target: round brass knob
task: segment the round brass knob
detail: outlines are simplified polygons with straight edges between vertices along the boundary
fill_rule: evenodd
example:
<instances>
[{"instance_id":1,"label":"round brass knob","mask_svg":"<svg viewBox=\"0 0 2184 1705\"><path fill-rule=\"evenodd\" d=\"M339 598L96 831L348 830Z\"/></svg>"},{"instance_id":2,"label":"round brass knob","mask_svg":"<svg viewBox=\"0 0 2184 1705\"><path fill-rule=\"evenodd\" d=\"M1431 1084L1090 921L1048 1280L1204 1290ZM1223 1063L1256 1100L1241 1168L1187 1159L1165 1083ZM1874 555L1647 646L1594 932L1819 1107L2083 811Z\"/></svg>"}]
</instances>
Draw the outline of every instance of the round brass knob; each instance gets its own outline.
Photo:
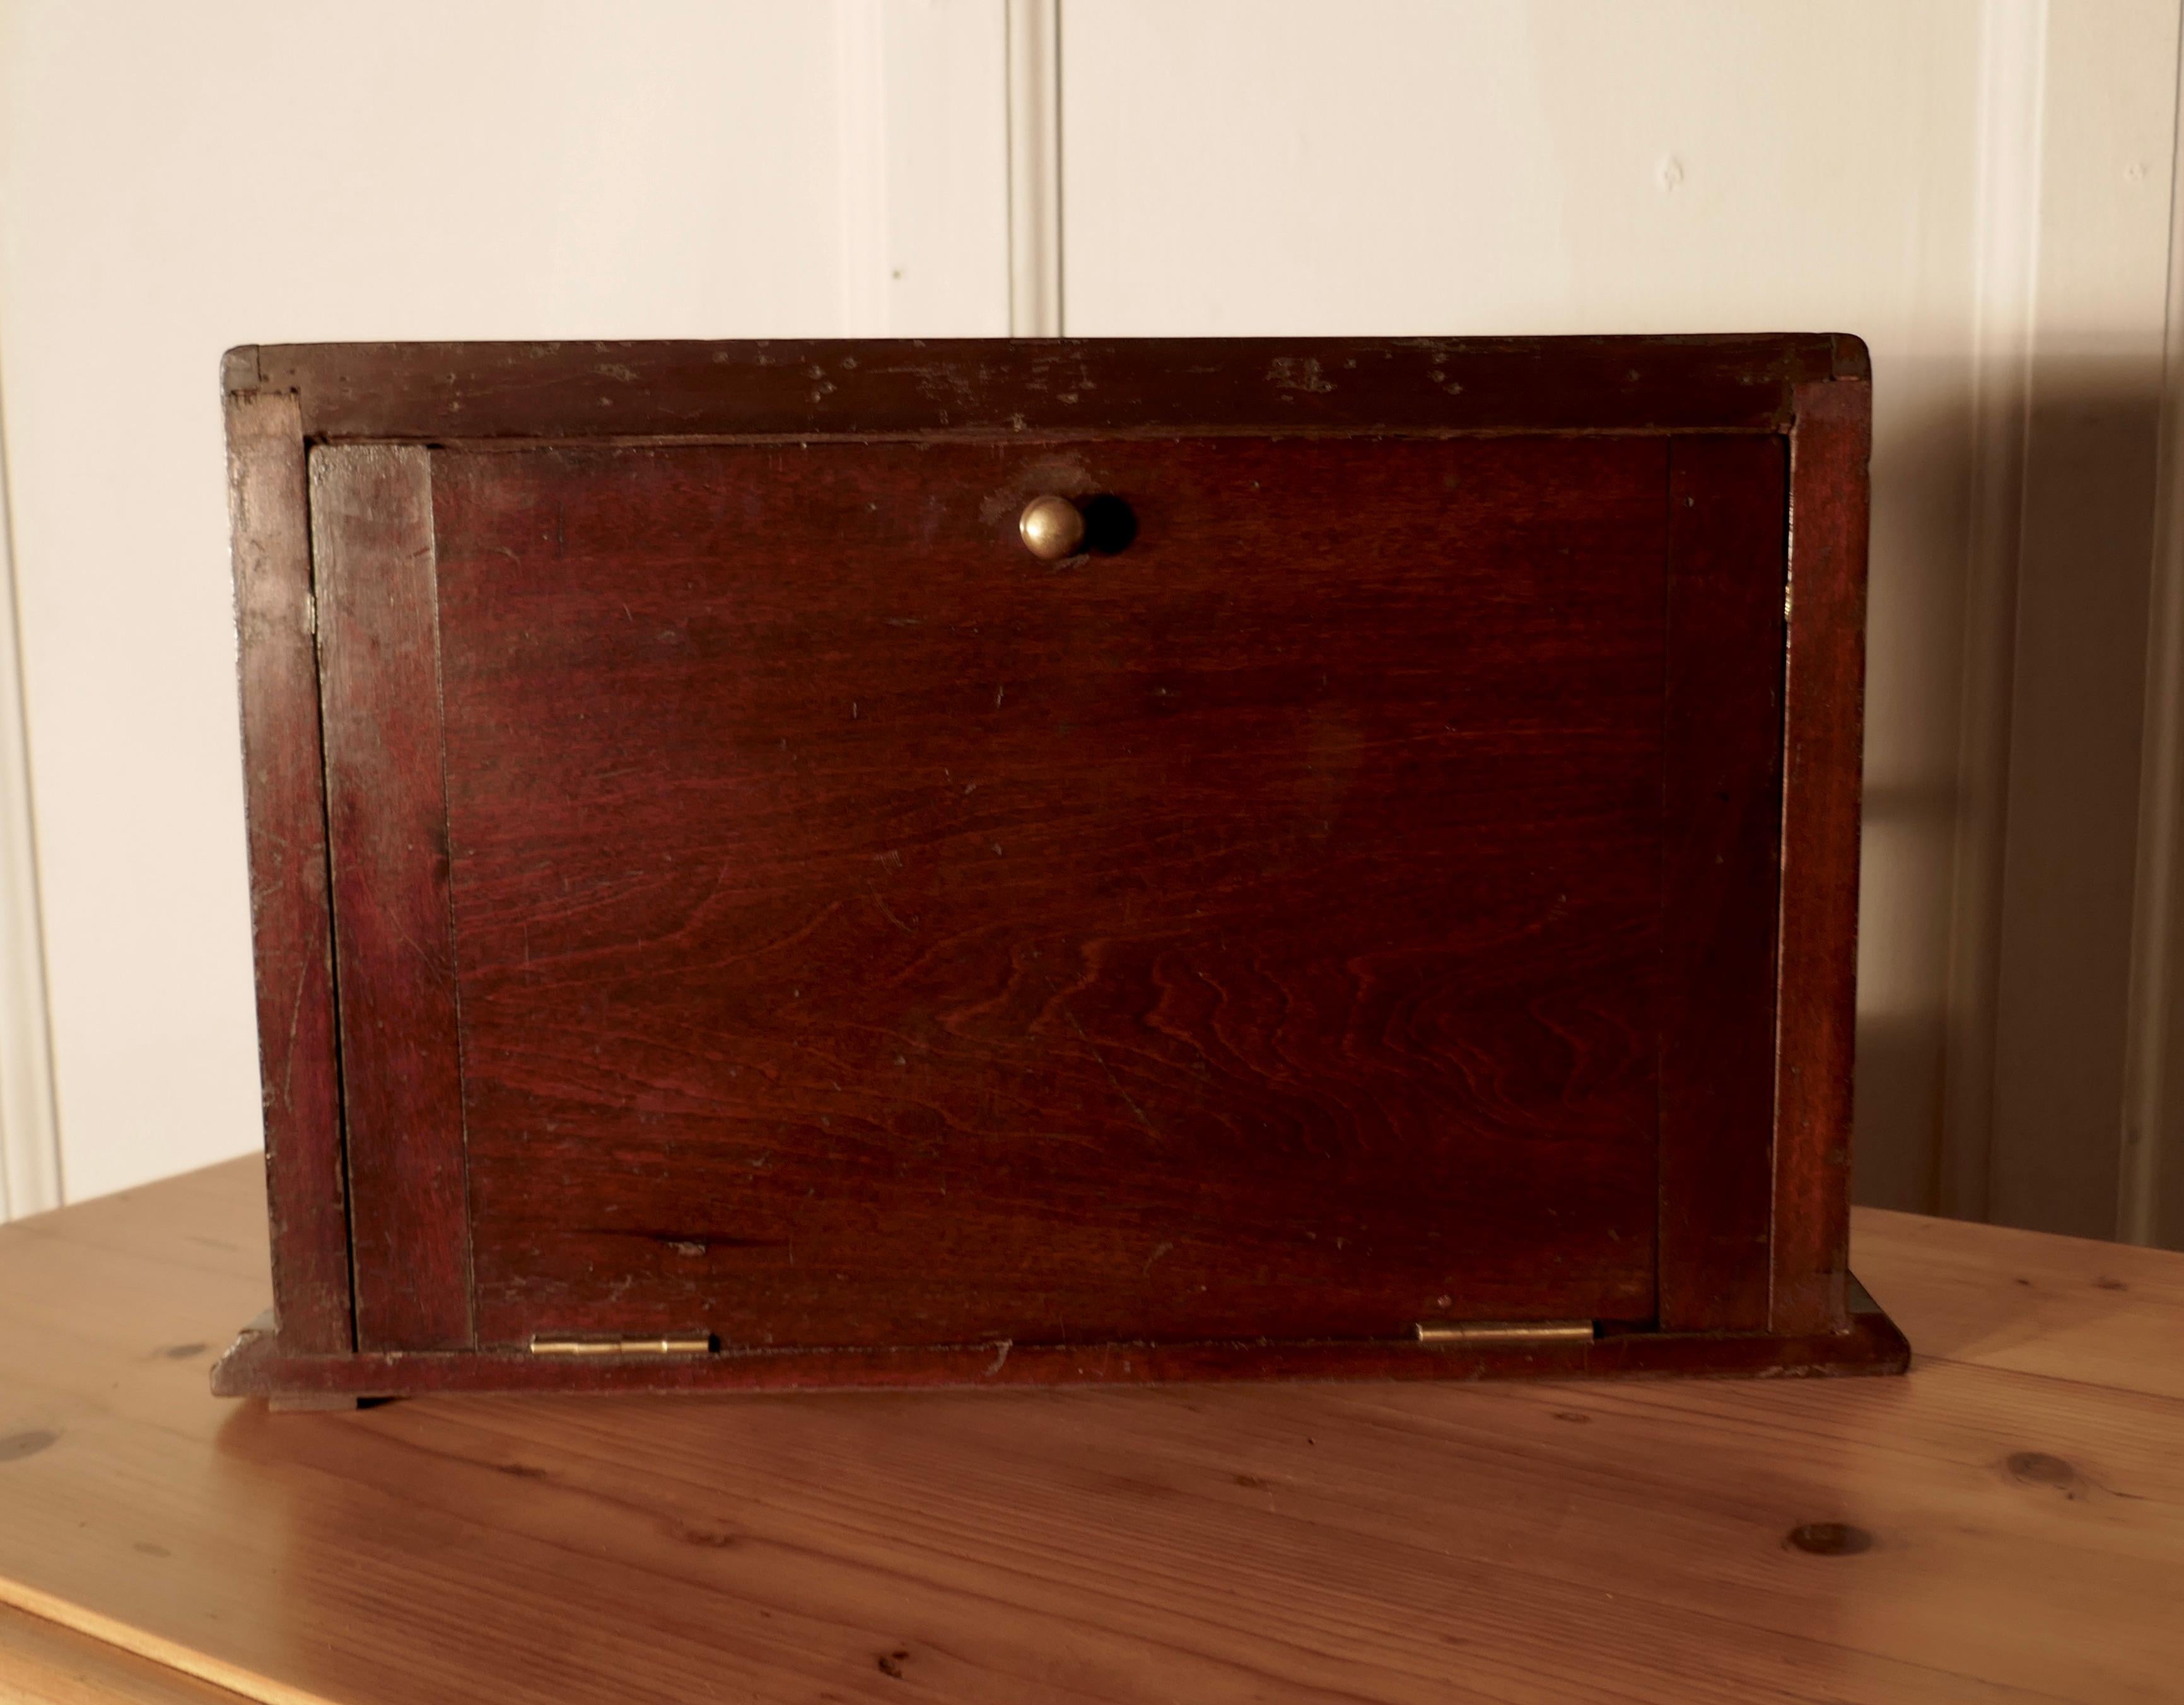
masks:
<instances>
[{"instance_id":1,"label":"round brass knob","mask_svg":"<svg viewBox=\"0 0 2184 1705\"><path fill-rule=\"evenodd\" d=\"M1086 532L1084 515L1074 504L1061 496L1049 494L1032 498L1020 514L1019 533L1030 553L1045 561L1056 561L1075 554L1082 546Z\"/></svg>"}]
</instances>

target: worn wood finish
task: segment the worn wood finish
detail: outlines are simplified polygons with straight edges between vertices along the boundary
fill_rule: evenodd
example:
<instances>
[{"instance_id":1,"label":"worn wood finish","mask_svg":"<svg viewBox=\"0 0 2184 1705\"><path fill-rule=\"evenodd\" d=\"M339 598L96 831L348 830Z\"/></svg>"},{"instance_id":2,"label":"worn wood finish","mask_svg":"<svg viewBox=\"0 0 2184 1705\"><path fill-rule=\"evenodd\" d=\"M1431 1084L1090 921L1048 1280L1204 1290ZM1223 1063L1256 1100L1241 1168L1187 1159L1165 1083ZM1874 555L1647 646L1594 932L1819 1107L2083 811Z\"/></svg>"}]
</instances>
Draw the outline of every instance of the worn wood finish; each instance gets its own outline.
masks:
<instances>
[{"instance_id":1,"label":"worn wood finish","mask_svg":"<svg viewBox=\"0 0 2184 1705\"><path fill-rule=\"evenodd\" d=\"M321 686L355 1284L345 1300L283 1249L283 1317L355 1316L359 1380L461 1383L438 1353L562 1334L716 1334L710 1383L877 1378L959 1379L989 1356L1064 1378L1540 1369L1536 1354L1419 1362L1397 1348L1418 1318L1602 1321L1655 1330L1565 1355L1594 1371L1897 1366L1893 1331L1850 1314L1845 1249L1868 391L1855 338L1774 338L320 347L234 352L231 392L317 446ZM248 1342L223 1377L296 1395L344 1390L323 1333ZM1046 569L1011 536L1014 512L1042 489L1097 508L1089 554ZM267 1014L294 991L301 902L262 966ZM1792 614L1780 616L1786 439Z\"/></svg>"},{"instance_id":2,"label":"worn wood finish","mask_svg":"<svg viewBox=\"0 0 2184 1705\"><path fill-rule=\"evenodd\" d=\"M1769 1323L1775 997L1774 925L1779 900L1786 455L1780 437L1674 439L1670 463L1665 740L1663 1006L1660 1015L1660 1323L1671 1330L1764 1331Z\"/></svg>"},{"instance_id":3,"label":"worn wood finish","mask_svg":"<svg viewBox=\"0 0 2184 1705\"><path fill-rule=\"evenodd\" d=\"M1524 338L916 340L243 346L229 353L224 372L230 389L296 392L313 437L424 440L761 434L784 437L952 432L1105 434L1240 432L1786 431L1797 386L1869 374L1864 343L1844 335L1737 334L1715 337Z\"/></svg>"},{"instance_id":4,"label":"worn wood finish","mask_svg":"<svg viewBox=\"0 0 2184 1705\"><path fill-rule=\"evenodd\" d=\"M192 1661L254 1700L371 1705L461 1697L534 1702L944 1698L954 1702L1352 1699L1388 1705L1617 1698L1638 1704L2168 1700L2184 1658L2173 1600L2184 1569L2184 1257L1984 1227L1861 1213L1856 1264L1923 1348L1908 1380L1567 1385L1245 1385L666 1401L638 1397L430 1400L339 1415L274 1416L204 1395L207 1346L265 1301L264 1227L255 1166L240 1163L0 1229L0 1596Z\"/></svg>"},{"instance_id":5,"label":"worn wood finish","mask_svg":"<svg viewBox=\"0 0 2184 1705\"><path fill-rule=\"evenodd\" d=\"M252 907L268 1188L284 1341L298 1352L343 1351L353 1346L345 1164L343 1150L317 671L312 620L312 569L306 496L306 452L297 400L286 393L231 395L226 415Z\"/></svg>"},{"instance_id":6,"label":"worn wood finish","mask_svg":"<svg viewBox=\"0 0 2184 1705\"><path fill-rule=\"evenodd\" d=\"M286 1356L270 1331L245 1331L213 1372L214 1395L239 1397L270 1390L299 1407L342 1407L342 1401L428 1393L577 1391L595 1393L782 1392L906 1387L960 1388L1257 1380L1433 1380L1794 1377L1902 1373L1908 1351L1899 1330L1876 1307L1853 1312L1849 1329L1791 1338L1750 1334L1627 1330L1583 1342L1473 1347L1424 1346L1409 1339L1098 1342L1074 1346L996 1340L964 1345L729 1351L696 1357L565 1359L504 1349L462 1353L363 1353L345 1357Z\"/></svg>"},{"instance_id":7,"label":"worn wood finish","mask_svg":"<svg viewBox=\"0 0 2184 1705\"><path fill-rule=\"evenodd\" d=\"M435 456L448 783L481 1340L519 1345L535 1333L714 1331L729 1345L834 1346L1399 1338L1422 1318L1644 1319L1652 1316L1665 445L1657 438L1301 443L1236 438L1055 449L945 444L555 451ZM1056 571L1012 538L1023 494L1057 484L1123 495L1136 513L1130 545ZM1736 1039L1764 1071L1765 1023Z\"/></svg>"},{"instance_id":8,"label":"worn wood finish","mask_svg":"<svg viewBox=\"0 0 2184 1705\"><path fill-rule=\"evenodd\" d=\"M1781 1333L1835 1330L1846 1318L1860 810L1870 398L1864 382L1801 387L1791 444L1791 487L1780 954L1780 1045L1776 1092L1772 1327Z\"/></svg>"},{"instance_id":9,"label":"worn wood finish","mask_svg":"<svg viewBox=\"0 0 2184 1705\"><path fill-rule=\"evenodd\" d=\"M418 449L355 446L315 450L310 468L329 817L354 1245L357 1340L359 1349L460 1347L472 1343L469 1223L460 1090L459 1029L453 974L429 458Z\"/></svg>"}]
</instances>

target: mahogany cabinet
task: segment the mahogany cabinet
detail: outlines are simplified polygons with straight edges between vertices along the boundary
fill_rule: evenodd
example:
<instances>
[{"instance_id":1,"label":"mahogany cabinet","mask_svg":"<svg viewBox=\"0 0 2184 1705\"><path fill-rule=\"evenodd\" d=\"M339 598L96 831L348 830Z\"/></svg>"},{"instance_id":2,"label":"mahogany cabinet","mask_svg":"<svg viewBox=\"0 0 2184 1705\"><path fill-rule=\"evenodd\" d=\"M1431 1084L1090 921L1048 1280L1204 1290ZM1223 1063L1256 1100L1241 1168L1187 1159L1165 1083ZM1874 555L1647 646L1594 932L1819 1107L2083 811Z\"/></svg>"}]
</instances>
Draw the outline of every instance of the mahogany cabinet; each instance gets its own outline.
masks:
<instances>
[{"instance_id":1,"label":"mahogany cabinet","mask_svg":"<svg viewBox=\"0 0 2184 1705\"><path fill-rule=\"evenodd\" d=\"M305 1401L452 1389L646 1389L1214 1378L1897 1370L1906 1347L1846 1271L1869 400L1864 347L1842 336L1687 338L386 345L242 348L226 365L276 1309L218 1367L216 1388Z\"/></svg>"}]
</instances>

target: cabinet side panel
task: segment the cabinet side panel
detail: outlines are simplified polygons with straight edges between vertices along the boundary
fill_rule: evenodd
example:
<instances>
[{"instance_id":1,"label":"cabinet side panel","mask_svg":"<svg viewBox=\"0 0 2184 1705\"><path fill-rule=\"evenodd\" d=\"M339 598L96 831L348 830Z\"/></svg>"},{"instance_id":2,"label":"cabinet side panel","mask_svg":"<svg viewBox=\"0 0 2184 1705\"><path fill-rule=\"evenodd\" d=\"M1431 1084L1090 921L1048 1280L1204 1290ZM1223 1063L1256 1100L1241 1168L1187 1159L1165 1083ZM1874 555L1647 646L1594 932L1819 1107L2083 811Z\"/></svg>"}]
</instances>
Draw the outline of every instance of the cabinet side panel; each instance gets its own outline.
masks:
<instances>
[{"instance_id":1,"label":"cabinet side panel","mask_svg":"<svg viewBox=\"0 0 2184 1705\"><path fill-rule=\"evenodd\" d=\"M233 558L239 637L240 694L274 1291L283 1349L298 1353L336 1353L352 1348L351 1298L335 1024L319 698L311 628L311 580L304 439L295 395L245 391L226 397Z\"/></svg>"},{"instance_id":2,"label":"cabinet side panel","mask_svg":"<svg viewBox=\"0 0 2184 1705\"><path fill-rule=\"evenodd\" d=\"M312 527L316 554L328 804L359 1348L412 1350L465 1347L472 1342L470 1238L449 909L436 584L428 454L423 449L366 445L317 449L310 464Z\"/></svg>"},{"instance_id":3,"label":"cabinet side panel","mask_svg":"<svg viewBox=\"0 0 2184 1705\"><path fill-rule=\"evenodd\" d=\"M1661 1117L1660 1322L1664 1330L1763 1330L1768 1322L1774 1061L1775 932L1778 908L1787 464L1784 438L1770 436L1678 438L1671 448L1665 765Z\"/></svg>"},{"instance_id":4,"label":"cabinet side panel","mask_svg":"<svg viewBox=\"0 0 2184 1705\"><path fill-rule=\"evenodd\" d=\"M1860 381L1801 386L1791 440L1791 590L1786 699L1785 777L1772 1326L1779 1333L1842 1330L1847 1323L1846 1290L1861 780L1870 410L1869 386Z\"/></svg>"}]
</instances>

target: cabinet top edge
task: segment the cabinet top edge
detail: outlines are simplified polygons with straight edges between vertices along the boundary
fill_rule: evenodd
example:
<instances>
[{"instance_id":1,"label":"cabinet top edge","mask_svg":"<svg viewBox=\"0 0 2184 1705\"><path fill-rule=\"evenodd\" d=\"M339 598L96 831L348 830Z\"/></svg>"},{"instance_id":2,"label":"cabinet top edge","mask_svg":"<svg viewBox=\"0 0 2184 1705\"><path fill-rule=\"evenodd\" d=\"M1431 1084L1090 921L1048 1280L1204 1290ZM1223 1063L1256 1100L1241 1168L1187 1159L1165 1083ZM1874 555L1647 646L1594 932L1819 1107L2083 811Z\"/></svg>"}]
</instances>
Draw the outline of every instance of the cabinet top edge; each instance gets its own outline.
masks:
<instances>
[{"instance_id":1,"label":"cabinet top edge","mask_svg":"<svg viewBox=\"0 0 2184 1705\"><path fill-rule=\"evenodd\" d=\"M281 392L298 397L304 433L312 438L551 437L983 431L1093 433L1130 429L1783 431L1792 422L1799 387L1871 376L1863 340L1837 332L1605 337L948 339L366 343L241 345L222 357L222 387L229 395Z\"/></svg>"}]
</instances>

